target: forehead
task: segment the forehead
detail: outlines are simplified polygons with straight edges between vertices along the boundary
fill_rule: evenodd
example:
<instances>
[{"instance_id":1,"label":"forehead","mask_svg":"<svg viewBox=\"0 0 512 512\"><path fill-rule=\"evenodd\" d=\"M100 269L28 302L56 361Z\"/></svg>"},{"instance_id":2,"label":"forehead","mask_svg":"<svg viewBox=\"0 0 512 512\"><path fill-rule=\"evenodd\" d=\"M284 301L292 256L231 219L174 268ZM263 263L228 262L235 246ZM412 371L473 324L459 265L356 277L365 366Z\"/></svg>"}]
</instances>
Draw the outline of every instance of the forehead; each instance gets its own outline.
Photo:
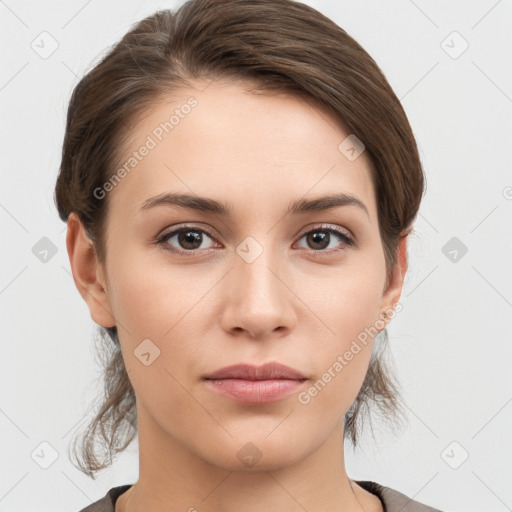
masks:
<instances>
[{"instance_id":1,"label":"forehead","mask_svg":"<svg viewBox=\"0 0 512 512\"><path fill-rule=\"evenodd\" d=\"M371 162L365 151L356 160L349 160L339 146L350 134L339 120L319 105L296 96L287 94L257 94L247 91L247 84L216 81L174 91L172 96L161 96L151 107L135 119L128 138L123 146L119 163L113 174L124 168L123 176L110 191L111 207L135 214L147 198L170 191L195 194L229 201L241 213L241 207L257 206L260 211L272 204L288 205L290 200L305 196L345 191L362 199L372 216L376 215L375 197L371 177Z\"/></svg>"}]
</instances>

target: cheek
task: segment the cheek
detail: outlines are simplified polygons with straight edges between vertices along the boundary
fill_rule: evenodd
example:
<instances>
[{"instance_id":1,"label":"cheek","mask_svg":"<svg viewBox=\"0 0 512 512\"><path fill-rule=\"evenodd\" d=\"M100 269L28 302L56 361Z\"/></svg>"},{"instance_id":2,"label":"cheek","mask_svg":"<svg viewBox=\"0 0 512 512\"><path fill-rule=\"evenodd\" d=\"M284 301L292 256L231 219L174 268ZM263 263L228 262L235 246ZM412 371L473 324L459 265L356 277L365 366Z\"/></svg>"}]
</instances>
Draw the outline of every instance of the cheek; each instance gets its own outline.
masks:
<instances>
[{"instance_id":1,"label":"cheek","mask_svg":"<svg viewBox=\"0 0 512 512\"><path fill-rule=\"evenodd\" d=\"M297 397L302 409L303 419L308 428L323 429L325 434L342 419L358 395L367 372L373 348L375 314L379 297L369 292L364 295L362 288L356 288L353 295L354 301L332 301L330 312L324 311L324 317L326 322L334 332L315 337L314 350L311 345L307 347L314 362L316 377ZM360 306L363 298L366 302L366 307Z\"/></svg>"},{"instance_id":2,"label":"cheek","mask_svg":"<svg viewBox=\"0 0 512 512\"><path fill-rule=\"evenodd\" d=\"M165 396L165 404L171 408L190 407L190 398L177 383L186 385L191 373L195 377L197 366L204 358L204 330L208 325L211 332L213 325L209 320L212 309L208 292L219 279L210 272L199 273L191 266L172 269L171 265L144 262L144 254L130 259L125 253L124 258L112 272L112 300L115 317L121 327L118 330L125 364L134 388L139 396L161 408L161 398Z\"/></svg>"},{"instance_id":3,"label":"cheek","mask_svg":"<svg viewBox=\"0 0 512 512\"><path fill-rule=\"evenodd\" d=\"M318 326L322 333L318 338L319 341L326 340L327 352L332 352L332 346L341 350L346 343L355 338L366 329L372 327L379 318L385 275L384 261L367 254L360 253L338 267L330 267L318 270L304 279L296 281L294 291L302 300L306 306L303 311L305 318L313 313L317 320Z\"/></svg>"},{"instance_id":4,"label":"cheek","mask_svg":"<svg viewBox=\"0 0 512 512\"><path fill-rule=\"evenodd\" d=\"M361 268L344 268L327 282L320 285L314 293L309 293L307 304L315 314L318 329L314 335L314 342L307 347L314 361L318 381L304 396L303 403L315 402L320 409L345 412L355 399L365 377L371 356L374 337L382 327L379 318L382 295L381 291L385 277L383 262L381 267L373 261L361 261Z\"/></svg>"},{"instance_id":5,"label":"cheek","mask_svg":"<svg viewBox=\"0 0 512 512\"><path fill-rule=\"evenodd\" d=\"M177 411L191 413L191 409L197 405L188 392L187 372L194 360L201 357L201 353L197 353L191 340L195 340L194 329L197 324L192 321L200 305L194 306L205 292L201 284L191 287L190 283L198 283L197 279L184 278L182 273L175 272L169 267L165 268L143 264L141 258L129 262L125 260L112 274L115 292L114 302L116 318L126 329L118 329L123 355L124 363L138 400L144 404L154 418L168 425L172 424ZM198 409L193 415L196 419L202 413Z\"/></svg>"},{"instance_id":6,"label":"cheek","mask_svg":"<svg viewBox=\"0 0 512 512\"><path fill-rule=\"evenodd\" d=\"M169 265L162 265L162 259L158 264L154 260L144 261L144 253L132 258L125 256L119 260L120 264L112 271L112 297L111 301L116 319L126 328L125 338L131 339L131 343L136 343L146 338L165 339L166 335L171 336L175 325L183 318L204 293L203 289L209 283L204 283L191 273L179 268L174 268Z\"/></svg>"}]
</instances>

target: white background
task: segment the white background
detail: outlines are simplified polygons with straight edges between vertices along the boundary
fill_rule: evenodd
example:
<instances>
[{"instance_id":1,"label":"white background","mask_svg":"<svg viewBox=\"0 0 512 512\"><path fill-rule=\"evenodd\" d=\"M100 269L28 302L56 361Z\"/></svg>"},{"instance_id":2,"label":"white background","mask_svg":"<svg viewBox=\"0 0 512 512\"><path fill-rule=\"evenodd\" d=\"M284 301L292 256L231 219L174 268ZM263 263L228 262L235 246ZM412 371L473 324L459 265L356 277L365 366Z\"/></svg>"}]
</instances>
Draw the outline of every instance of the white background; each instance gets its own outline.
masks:
<instances>
[{"instance_id":1,"label":"white background","mask_svg":"<svg viewBox=\"0 0 512 512\"><path fill-rule=\"evenodd\" d=\"M380 432L375 444L368 434L354 454L346 443L347 468L350 478L372 480L396 489L416 500L449 512L499 512L512 509L512 385L511 381L512 251L512 1L371 0L357 1L306 1L339 24L374 57L404 105L418 143L427 178L427 190L410 244L410 265L401 301L404 308L389 327L391 349L408 406L409 426L399 438ZM93 321L73 282L65 245L65 229L53 205L53 192L59 165L67 104L72 88L103 52L125 34L132 24L160 8L176 8L176 1L45 1L0 1L0 78L1 160L0 217L2 240L0 275L0 302L2 325L0 420L0 511L75 512L103 496L110 487L134 482L138 473L136 444L93 482L70 464L66 451L75 429L85 425L85 411L98 392L99 367L93 356ZM43 441L49 443L60 455L48 469L43 469L30 457ZM30 47L45 30L59 43L56 51L45 60ZM455 263L444 255L441 248L454 236L468 247L468 252ZM44 264L31 250L45 236L57 246L57 253ZM470 456L457 470L448 466L462 456L464 449ZM464 41L469 49L454 59Z\"/></svg>"}]
</instances>

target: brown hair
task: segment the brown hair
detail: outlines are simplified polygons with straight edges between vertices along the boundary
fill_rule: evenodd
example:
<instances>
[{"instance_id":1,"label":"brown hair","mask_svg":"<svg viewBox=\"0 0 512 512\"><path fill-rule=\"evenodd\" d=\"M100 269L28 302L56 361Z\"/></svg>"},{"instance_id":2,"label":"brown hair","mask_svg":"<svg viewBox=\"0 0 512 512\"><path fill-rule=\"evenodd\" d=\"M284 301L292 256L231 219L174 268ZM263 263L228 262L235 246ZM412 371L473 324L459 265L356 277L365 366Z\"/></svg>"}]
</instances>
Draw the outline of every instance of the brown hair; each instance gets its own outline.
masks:
<instances>
[{"instance_id":1,"label":"brown hair","mask_svg":"<svg viewBox=\"0 0 512 512\"><path fill-rule=\"evenodd\" d=\"M69 104L60 171L56 182L55 199L60 218L65 222L72 211L76 213L94 244L100 263L106 263L105 230L108 201L96 197L93 191L107 182L120 162L120 151L137 117L151 107L159 96L188 85L195 79L231 78L244 80L258 86L259 90L296 94L326 108L363 143L372 164L372 178L377 196L379 227L385 257L388 280L396 261L396 250L401 239L410 233L424 192L424 177L416 143L405 112L381 70L368 53L338 25L311 7L293 0L189 0L176 11L161 10L135 24L81 80L74 89ZM110 465L113 456L127 447L137 434L135 395L122 359L116 327L102 328L98 329L103 341L105 397L83 437L77 458L78 468L94 478L93 473ZM391 424L405 417L398 385L384 358L380 343L372 356L366 376L358 395L345 417L345 434L355 447L363 424L363 414L373 404ZM104 444L102 454L109 456L100 461L95 450L99 442Z\"/></svg>"}]
</instances>

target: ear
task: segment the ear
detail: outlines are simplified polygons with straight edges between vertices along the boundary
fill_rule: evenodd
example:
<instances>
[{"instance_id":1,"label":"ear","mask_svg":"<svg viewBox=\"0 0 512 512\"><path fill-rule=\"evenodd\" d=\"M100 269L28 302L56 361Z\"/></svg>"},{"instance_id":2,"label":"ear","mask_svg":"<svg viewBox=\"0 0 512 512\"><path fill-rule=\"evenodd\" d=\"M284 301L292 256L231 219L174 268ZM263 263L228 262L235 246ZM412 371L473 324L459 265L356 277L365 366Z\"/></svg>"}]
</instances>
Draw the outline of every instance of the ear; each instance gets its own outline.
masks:
<instances>
[{"instance_id":1,"label":"ear","mask_svg":"<svg viewBox=\"0 0 512 512\"><path fill-rule=\"evenodd\" d=\"M83 226L76 213L72 212L68 217L67 226L66 244L74 281L76 286L89 308L92 319L98 324L104 327L115 327L115 322L110 305L103 269L98 261L96 251L92 241L88 237Z\"/></svg>"},{"instance_id":2,"label":"ear","mask_svg":"<svg viewBox=\"0 0 512 512\"><path fill-rule=\"evenodd\" d=\"M406 273L408 267L407 252L407 247L408 235L405 235L401 240L397 248L396 253L395 265L386 288L384 289L381 307L381 312L391 312L400 298ZM389 319L385 319L386 323L390 320Z\"/></svg>"}]
</instances>

